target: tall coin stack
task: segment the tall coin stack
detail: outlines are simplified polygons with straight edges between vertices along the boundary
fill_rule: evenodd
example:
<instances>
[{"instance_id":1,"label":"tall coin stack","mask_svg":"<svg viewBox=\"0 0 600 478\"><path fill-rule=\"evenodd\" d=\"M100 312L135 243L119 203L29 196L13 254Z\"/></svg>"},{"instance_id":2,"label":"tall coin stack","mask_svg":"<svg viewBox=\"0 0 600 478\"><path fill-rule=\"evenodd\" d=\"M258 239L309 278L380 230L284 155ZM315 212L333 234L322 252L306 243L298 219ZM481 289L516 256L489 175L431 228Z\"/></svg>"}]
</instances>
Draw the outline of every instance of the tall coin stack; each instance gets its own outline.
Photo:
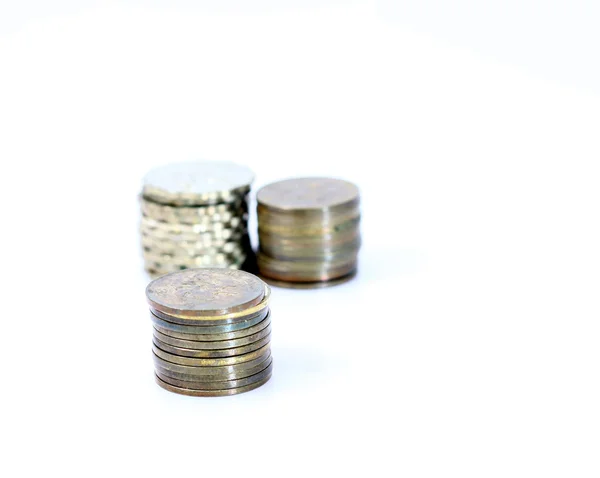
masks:
<instances>
[{"instance_id":1,"label":"tall coin stack","mask_svg":"<svg viewBox=\"0 0 600 478\"><path fill-rule=\"evenodd\" d=\"M260 246L257 259L260 273L269 283L282 286L307 288L334 285L354 277L357 267L357 259L361 241L359 227L360 215L359 204L360 200L358 188L350 182L329 178L299 178L275 182L260 189L257 194L258 229Z\"/></svg>"},{"instance_id":2,"label":"tall coin stack","mask_svg":"<svg viewBox=\"0 0 600 478\"><path fill-rule=\"evenodd\" d=\"M270 311L268 306L270 290L266 284L254 275L238 270L216 269L191 269L166 275L154 280L147 286L146 295L151 308L151 317L154 326L153 346L156 380L160 386L172 392L195 396L218 396L238 394L257 388L267 382L271 376L273 366L270 349Z\"/></svg>"},{"instance_id":3,"label":"tall coin stack","mask_svg":"<svg viewBox=\"0 0 600 478\"><path fill-rule=\"evenodd\" d=\"M247 230L248 208L247 196L254 176L248 168L227 162L185 162L171 164L151 170L145 177L141 197L141 233L145 269L154 277L179 270L202 267L239 269L254 259Z\"/></svg>"}]
</instances>

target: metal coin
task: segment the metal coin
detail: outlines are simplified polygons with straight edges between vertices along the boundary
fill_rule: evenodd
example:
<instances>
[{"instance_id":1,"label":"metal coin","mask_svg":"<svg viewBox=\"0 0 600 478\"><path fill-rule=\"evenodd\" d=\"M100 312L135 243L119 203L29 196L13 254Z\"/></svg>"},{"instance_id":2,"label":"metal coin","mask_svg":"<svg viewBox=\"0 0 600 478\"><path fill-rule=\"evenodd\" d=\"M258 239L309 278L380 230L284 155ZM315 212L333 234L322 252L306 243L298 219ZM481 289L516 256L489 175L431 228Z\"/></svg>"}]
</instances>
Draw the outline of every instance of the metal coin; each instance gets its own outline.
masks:
<instances>
[{"instance_id":1,"label":"metal coin","mask_svg":"<svg viewBox=\"0 0 600 478\"><path fill-rule=\"evenodd\" d=\"M156 375L163 381L171 385L191 389L195 389L214 390L235 388L248 385L261 380L272 373L273 366L270 358L266 367L256 373L246 377L242 377L225 381L210 382L202 381L193 381L177 379L161 373L157 370Z\"/></svg>"},{"instance_id":2,"label":"metal coin","mask_svg":"<svg viewBox=\"0 0 600 478\"><path fill-rule=\"evenodd\" d=\"M228 162L193 162L173 163L153 169L144 177L143 196L160 203L179 205L198 205L225 202L231 196L235 197L240 194L232 194L232 191L241 191L248 189L254 178L252 171L245 167Z\"/></svg>"},{"instance_id":3,"label":"metal coin","mask_svg":"<svg viewBox=\"0 0 600 478\"><path fill-rule=\"evenodd\" d=\"M179 356L162 350L153 342L153 353L164 360L175 364L202 367L210 367L232 365L246 362L259 357L269 349L270 345L269 343L254 351L240 355L230 357L214 358L195 358Z\"/></svg>"},{"instance_id":4,"label":"metal coin","mask_svg":"<svg viewBox=\"0 0 600 478\"><path fill-rule=\"evenodd\" d=\"M170 331L166 334L176 337L173 333L191 335L222 334L243 331L263 321L269 315L269 308L264 308L257 312L248 315L246 319L242 321L220 325L184 325L171 322L172 318L157 311L151 311L151 318L155 326L159 327L161 332L166 333L163 329ZM226 337L221 340L227 340Z\"/></svg>"},{"instance_id":5,"label":"metal coin","mask_svg":"<svg viewBox=\"0 0 600 478\"><path fill-rule=\"evenodd\" d=\"M269 353L265 358L251 367L241 368L235 372L227 373L223 373L215 375L206 375L182 373L167 369L155 364L155 371L160 374L175 380L186 381L191 382L210 383L226 382L232 380L237 380L254 375L264 370L272 362L272 358Z\"/></svg>"},{"instance_id":6,"label":"metal coin","mask_svg":"<svg viewBox=\"0 0 600 478\"><path fill-rule=\"evenodd\" d=\"M306 261L317 261L331 263L338 263L349 257L356 258L359 249L360 239L358 238L344 247L329 247L313 248L283 247L279 246L270 247L263 242L260 246L260 252L273 259L287 262L291 261L295 262Z\"/></svg>"},{"instance_id":7,"label":"metal coin","mask_svg":"<svg viewBox=\"0 0 600 478\"><path fill-rule=\"evenodd\" d=\"M140 202L142 215L156 220L168 223L193 224L204 224L229 223L236 218L240 220L247 220L248 216L247 214L248 206L245 198L232 204L225 204L212 206L196 207L176 207L159 204L141 198Z\"/></svg>"},{"instance_id":8,"label":"metal coin","mask_svg":"<svg viewBox=\"0 0 600 478\"><path fill-rule=\"evenodd\" d=\"M143 235L142 238L142 245L145 251L160 254L167 254L173 257L181 256L187 258L202 255L228 254L237 255L247 252L243 243L236 241L225 242L222 246L217 247L211 246L205 246L201 243L186 241L177 242L160 239Z\"/></svg>"},{"instance_id":9,"label":"metal coin","mask_svg":"<svg viewBox=\"0 0 600 478\"><path fill-rule=\"evenodd\" d=\"M149 186L145 186L142 191L142 196L144 199L167 205L178 207L189 207L206 206L228 204L239 202L241 198L247 197L251 188L247 186L227 191L208 193L200 195L181 193L177 197L171 196L172 197L163 196L161 191Z\"/></svg>"},{"instance_id":10,"label":"metal coin","mask_svg":"<svg viewBox=\"0 0 600 478\"><path fill-rule=\"evenodd\" d=\"M357 260L356 253L341 261L335 263L324 261L287 261L277 260L267 256L260 252L257 258L258 266L261 274L268 277L278 280L294 280L304 282L308 282L333 279L344 276L352 272L357 266Z\"/></svg>"},{"instance_id":11,"label":"metal coin","mask_svg":"<svg viewBox=\"0 0 600 478\"><path fill-rule=\"evenodd\" d=\"M292 210L310 210L339 207L357 201L359 194L358 188L350 182L331 178L294 178L273 183L263 187L257 192L257 203L271 208L285 211Z\"/></svg>"},{"instance_id":12,"label":"metal coin","mask_svg":"<svg viewBox=\"0 0 600 478\"><path fill-rule=\"evenodd\" d=\"M245 229L245 223L239 218L233 218L230 223L219 222L213 223L204 223L186 224L160 221L146 216L142 216L141 221L141 230L154 233L158 231L164 234L179 235L190 235L203 234L210 238L212 237L219 238L226 238L233 235L240 230Z\"/></svg>"},{"instance_id":13,"label":"metal coin","mask_svg":"<svg viewBox=\"0 0 600 478\"><path fill-rule=\"evenodd\" d=\"M255 342L244 346L225 349L195 349L176 347L166 343L162 342L154 335L153 344L162 351L175 355L182 358L187 357L191 358L204 359L220 358L240 356L247 354L269 344L270 340L270 334Z\"/></svg>"},{"instance_id":14,"label":"metal coin","mask_svg":"<svg viewBox=\"0 0 600 478\"><path fill-rule=\"evenodd\" d=\"M356 262L358 252L354 251L350 252L345 255L338 258L334 261L313 260L304 258L293 260L280 260L266 255L260 251L258 259L258 264L271 270L285 272L311 272L319 270L325 270L329 271L345 267L350 264Z\"/></svg>"},{"instance_id":15,"label":"metal coin","mask_svg":"<svg viewBox=\"0 0 600 478\"><path fill-rule=\"evenodd\" d=\"M178 339L184 341L196 341L203 342L236 340L253 335L263 330L270 325L271 321L270 316L255 325L241 330L230 332L206 334L194 334L180 333L154 325L154 329L163 336L169 337L172 339ZM168 341L162 340L168 343Z\"/></svg>"},{"instance_id":16,"label":"metal coin","mask_svg":"<svg viewBox=\"0 0 600 478\"><path fill-rule=\"evenodd\" d=\"M175 244L186 243L194 243L197 248L215 248L224 247L227 243L241 240L248 234L247 229L245 224L230 230L207 232L186 232L166 231L155 228L151 228L141 223L140 228L141 236L147 240L164 241L171 241Z\"/></svg>"},{"instance_id":17,"label":"metal coin","mask_svg":"<svg viewBox=\"0 0 600 478\"><path fill-rule=\"evenodd\" d=\"M251 384L245 386L234 388L219 390L199 390L173 386L163 381L157 376L155 376L157 382L162 388L175 393L192 396L220 396L233 395L246 392L258 388L267 382L273 374L269 374L264 378Z\"/></svg>"},{"instance_id":18,"label":"metal coin","mask_svg":"<svg viewBox=\"0 0 600 478\"><path fill-rule=\"evenodd\" d=\"M155 328L154 335L161 342L176 347L187 349L212 350L235 349L233 348L242 347L254 343L270 334L271 330L270 326L268 325L258 332L246 336L241 338L229 340L190 340L174 338L162 333Z\"/></svg>"},{"instance_id":19,"label":"metal coin","mask_svg":"<svg viewBox=\"0 0 600 478\"><path fill-rule=\"evenodd\" d=\"M245 310L259 304L264 297L267 288L264 283L254 275L241 271L217 269L196 269L172 273L151 282L146 289L146 295L149 303L155 309L170 315L189 317L223 316Z\"/></svg>"},{"instance_id":20,"label":"metal coin","mask_svg":"<svg viewBox=\"0 0 600 478\"><path fill-rule=\"evenodd\" d=\"M315 289L332 287L334 286L343 284L350 281L356 277L357 273L357 269L356 269L347 275L339 278L322 281L308 282L300 282L282 281L262 276L260 277L271 286L292 289Z\"/></svg>"},{"instance_id":21,"label":"metal coin","mask_svg":"<svg viewBox=\"0 0 600 478\"><path fill-rule=\"evenodd\" d=\"M185 325L196 326L194 325L208 326L243 322L251 318L256 314L267 308L270 298L270 288L263 282L265 290L265 294L259 304L238 312L233 312L225 315L197 316L191 316L169 313L167 314L151 308L151 311L156 315L170 322Z\"/></svg>"},{"instance_id":22,"label":"metal coin","mask_svg":"<svg viewBox=\"0 0 600 478\"><path fill-rule=\"evenodd\" d=\"M358 188L350 182L329 178L300 178L277 182L264 187L257 194L259 249L257 264L260 275L271 283L279 285L286 283L300 284L297 288L311 288L331 285L347 280L356 272L358 254L361 244L359 227L360 221L360 198Z\"/></svg>"},{"instance_id":23,"label":"metal coin","mask_svg":"<svg viewBox=\"0 0 600 478\"><path fill-rule=\"evenodd\" d=\"M176 377L192 377L196 380L216 381L223 380L228 380L245 376L244 373L252 374L249 372L262 364L271 357L271 352L268 350L258 357L252 360L238 364L212 367L182 365L169 362L153 354L153 358L156 368L161 369L161 373Z\"/></svg>"},{"instance_id":24,"label":"metal coin","mask_svg":"<svg viewBox=\"0 0 600 478\"><path fill-rule=\"evenodd\" d=\"M341 218L337 219L336 216L325 215L322 219L315 221L291 221L287 223L278 217L269 217L262 214L258 216L259 224L259 231L264 234L271 234L285 237L311 239L339 234L346 234L356 230L359 226L360 222L360 215L357 211L351 218Z\"/></svg>"}]
</instances>

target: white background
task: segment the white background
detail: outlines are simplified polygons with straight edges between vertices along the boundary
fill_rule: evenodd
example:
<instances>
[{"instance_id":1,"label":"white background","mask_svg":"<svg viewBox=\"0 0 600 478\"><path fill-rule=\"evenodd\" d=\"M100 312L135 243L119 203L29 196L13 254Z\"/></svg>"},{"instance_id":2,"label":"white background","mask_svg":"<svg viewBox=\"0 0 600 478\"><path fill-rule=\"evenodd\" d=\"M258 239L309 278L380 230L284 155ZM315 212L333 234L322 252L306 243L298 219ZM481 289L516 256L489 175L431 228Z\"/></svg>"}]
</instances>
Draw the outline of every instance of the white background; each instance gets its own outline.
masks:
<instances>
[{"instance_id":1,"label":"white background","mask_svg":"<svg viewBox=\"0 0 600 478\"><path fill-rule=\"evenodd\" d=\"M154 2L6 1L0 2L0 190L2 209L2 423L1 476L236 476L597 477L600 472L600 185L600 16L598 2L568 1L414 1L400 2L257 1L253 2ZM274 376L266 386L242 396L212 399L182 397L162 390L153 381L151 341L138 236L138 194L145 171L161 163L199 158L229 160L249 165L257 174L256 186L289 176L332 175L352 180L362 188L364 241L357 280L340 287L315 291L274 290L272 303Z\"/></svg>"}]
</instances>

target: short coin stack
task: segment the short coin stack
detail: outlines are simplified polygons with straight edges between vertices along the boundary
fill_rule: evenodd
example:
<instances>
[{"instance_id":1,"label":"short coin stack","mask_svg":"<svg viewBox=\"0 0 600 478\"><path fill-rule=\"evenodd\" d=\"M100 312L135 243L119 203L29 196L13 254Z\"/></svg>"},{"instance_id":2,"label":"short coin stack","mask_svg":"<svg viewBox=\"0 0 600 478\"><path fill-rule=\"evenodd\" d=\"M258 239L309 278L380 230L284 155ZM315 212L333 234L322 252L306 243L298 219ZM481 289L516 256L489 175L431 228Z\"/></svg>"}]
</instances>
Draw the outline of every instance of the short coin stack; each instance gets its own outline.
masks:
<instances>
[{"instance_id":1,"label":"short coin stack","mask_svg":"<svg viewBox=\"0 0 600 478\"><path fill-rule=\"evenodd\" d=\"M328 178L300 178L281 181L263 187L257 194L258 229L260 246L257 260L260 273L268 282L279 286L310 288L332 285L346 281L355 275L361 238L359 228L360 215L359 204L360 200L358 188L353 184L343 180Z\"/></svg>"},{"instance_id":2,"label":"short coin stack","mask_svg":"<svg viewBox=\"0 0 600 478\"><path fill-rule=\"evenodd\" d=\"M146 270L154 277L179 270L203 267L240 269L249 261L253 261L253 255L247 230L248 208L247 197L254 174L248 168L227 162L185 162L175 163L154 169L146 175L141 196L141 230L143 253Z\"/></svg>"},{"instance_id":3,"label":"short coin stack","mask_svg":"<svg viewBox=\"0 0 600 478\"><path fill-rule=\"evenodd\" d=\"M267 382L271 376L273 366L270 349L270 311L268 306L270 290L266 284L254 275L238 270L216 269L191 269L166 275L154 280L147 286L146 295L151 308L151 317L154 326L153 351L157 384L170 391L191 396L218 396L238 394L257 388Z\"/></svg>"}]
</instances>

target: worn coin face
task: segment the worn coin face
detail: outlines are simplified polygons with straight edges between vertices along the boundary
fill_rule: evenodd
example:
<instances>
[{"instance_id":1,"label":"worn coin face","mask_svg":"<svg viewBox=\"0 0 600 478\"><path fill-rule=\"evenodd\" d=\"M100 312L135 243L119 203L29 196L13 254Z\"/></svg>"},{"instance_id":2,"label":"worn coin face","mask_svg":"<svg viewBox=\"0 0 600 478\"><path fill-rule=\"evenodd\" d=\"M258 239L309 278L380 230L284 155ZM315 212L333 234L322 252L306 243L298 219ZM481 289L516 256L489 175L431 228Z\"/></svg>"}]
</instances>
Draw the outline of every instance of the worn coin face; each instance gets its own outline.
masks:
<instances>
[{"instance_id":1,"label":"worn coin face","mask_svg":"<svg viewBox=\"0 0 600 478\"><path fill-rule=\"evenodd\" d=\"M359 189L353 184L344 180L329 178L294 178L273 183L261 188L257 194L257 202L261 205L282 210L316 210L330 208L344 205L359 199Z\"/></svg>"},{"instance_id":2,"label":"worn coin face","mask_svg":"<svg viewBox=\"0 0 600 478\"><path fill-rule=\"evenodd\" d=\"M187 162L173 163L156 168L148 172L143 181L143 195L158 202L171 203L177 204L181 200L181 204L194 203L193 198L198 197L200 204L204 197L209 198L211 194L224 193L242 188L247 188L253 181L254 175L249 168L229 162L204 161L200 162Z\"/></svg>"},{"instance_id":3,"label":"worn coin face","mask_svg":"<svg viewBox=\"0 0 600 478\"><path fill-rule=\"evenodd\" d=\"M146 288L146 293L148 301L153 308L164 313L196 317L201 316L215 316L233 313L258 305L264 297L266 288L265 283L253 275L239 270L219 269L191 269L169 274L152 281Z\"/></svg>"}]
</instances>

